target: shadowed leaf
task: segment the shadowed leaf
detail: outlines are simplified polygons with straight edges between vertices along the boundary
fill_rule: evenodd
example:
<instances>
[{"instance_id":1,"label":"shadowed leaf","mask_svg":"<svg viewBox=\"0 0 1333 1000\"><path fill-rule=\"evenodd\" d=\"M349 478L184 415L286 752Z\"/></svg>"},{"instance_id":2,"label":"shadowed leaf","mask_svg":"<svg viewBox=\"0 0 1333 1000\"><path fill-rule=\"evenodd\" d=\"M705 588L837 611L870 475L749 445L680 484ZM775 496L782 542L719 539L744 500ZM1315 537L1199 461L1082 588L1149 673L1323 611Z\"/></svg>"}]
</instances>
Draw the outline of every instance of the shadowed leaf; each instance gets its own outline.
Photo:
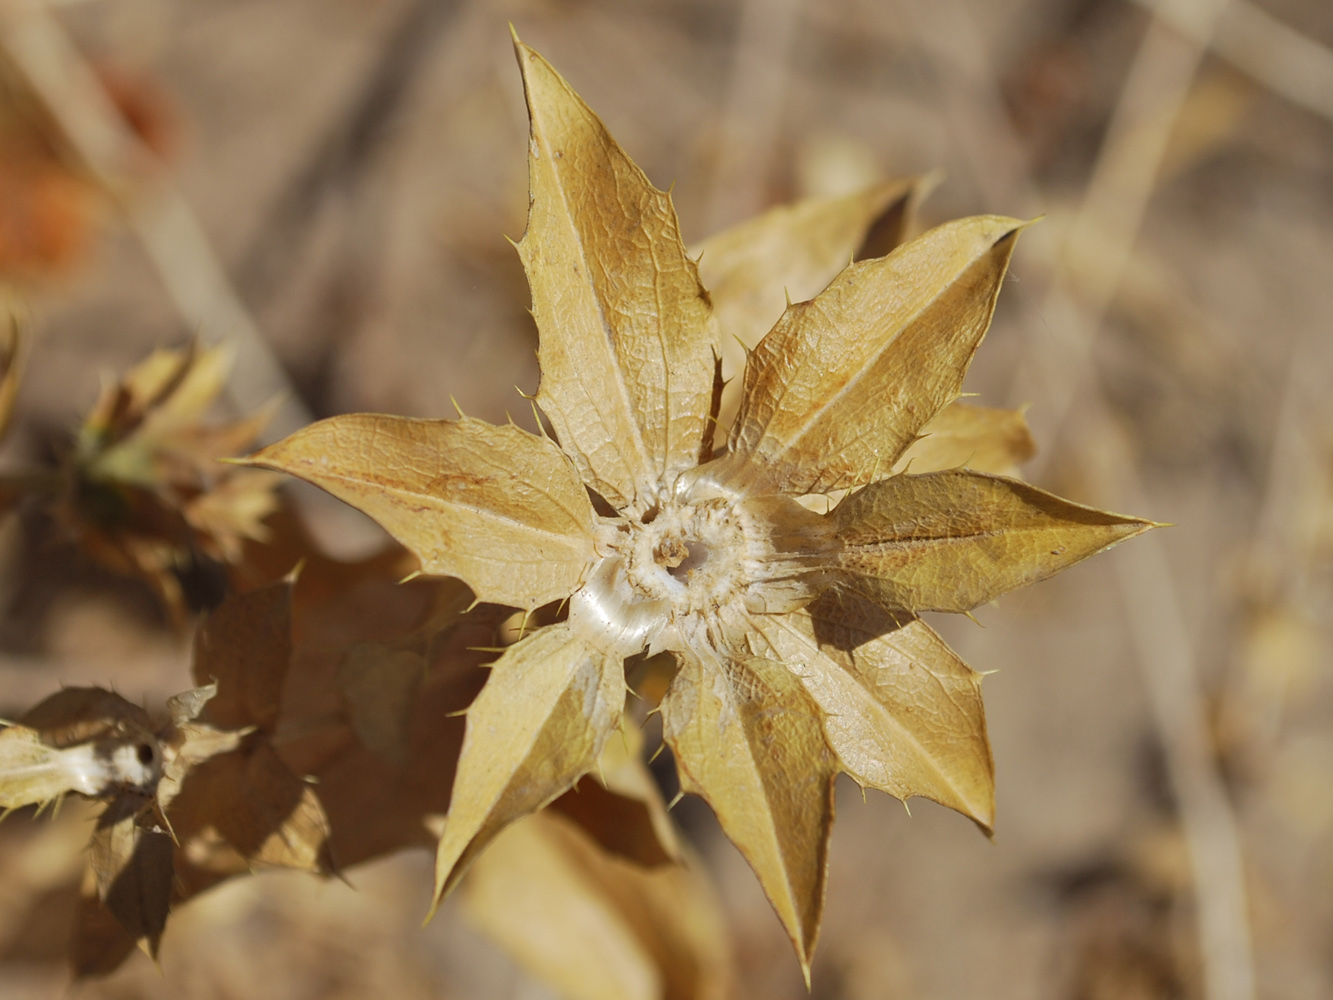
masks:
<instances>
[{"instance_id":1,"label":"shadowed leaf","mask_svg":"<svg viewBox=\"0 0 1333 1000\"><path fill-rule=\"evenodd\" d=\"M608 739L594 771L580 780L573 789L553 802L549 808L574 820L606 850L648 867L679 861L681 846L654 778L641 758L643 739L640 729L622 724L619 734Z\"/></svg>"},{"instance_id":2,"label":"shadowed leaf","mask_svg":"<svg viewBox=\"0 0 1333 1000\"><path fill-rule=\"evenodd\" d=\"M144 804L142 799L123 798L112 802L99 819L91 840L89 858L101 901L122 927L154 958L166 923L172 887L173 845L167 834L143 828L138 820Z\"/></svg>"},{"instance_id":3,"label":"shadowed leaf","mask_svg":"<svg viewBox=\"0 0 1333 1000\"><path fill-rule=\"evenodd\" d=\"M200 627L195 639L193 676L201 688L216 683L217 693L205 703L205 718L220 727L239 730L252 725L270 734L276 727L284 682L291 654L291 584L285 582L231 597L212 612Z\"/></svg>"},{"instance_id":4,"label":"shadowed leaf","mask_svg":"<svg viewBox=\"0 0 1333 1000\"><path fill-rule=\"evenodd\" d=\"M182 842L212 826L251 866L272 866L314 871L330 871L327 847L330 826L313 788L293 773L267 742L258 739L242 751L215 757L193 769L176 799L169 817Z\"/></svg>"},{"instance_id":5,"label":"shadowed leaf","mask_svg":"<svg viewBox=\"0 0 1333 1000\"><path fill-rule=\"evenodd\" d=\"M910 445L893 468L894 473L908 471L917 475L965 467L976 471L1014 477L1019 465L1032 457L1037 449L1022 411L990 408L955 402L945 408L922 429L920 437Z\"/></svg>"},{"instance_id":6,"label":"shadowed leaf","mask_svg":"<svg viewBox=\"0 0 1333 1000\"><path fill-rule=\"evenodd\" d=\"M840 587L865 596L888 608L965 612L1017 588L1040 581L1116 543L1154 527L1154 523L1074 504L1019 481L965 471L901 475L871 485L845 498L829 516L842 548L832 562L831 576Z\"/></svg>"},{"instance_id":7,"label":"shadowed leaf","mask_svg":"<svg viewBox=\"0 0 1333 1000\"><path fill-rule=\"evenodd\" d=\"M684 867L668 866L647 871L605 852L583 832L563 818L544 811L515 823L498 836L490 849L478 859L466 881L464 901L469 918L504 946L530 973L570 1000L728 1000L735 994L723 918L701 875Z\"/></svg>"}]
</instances>

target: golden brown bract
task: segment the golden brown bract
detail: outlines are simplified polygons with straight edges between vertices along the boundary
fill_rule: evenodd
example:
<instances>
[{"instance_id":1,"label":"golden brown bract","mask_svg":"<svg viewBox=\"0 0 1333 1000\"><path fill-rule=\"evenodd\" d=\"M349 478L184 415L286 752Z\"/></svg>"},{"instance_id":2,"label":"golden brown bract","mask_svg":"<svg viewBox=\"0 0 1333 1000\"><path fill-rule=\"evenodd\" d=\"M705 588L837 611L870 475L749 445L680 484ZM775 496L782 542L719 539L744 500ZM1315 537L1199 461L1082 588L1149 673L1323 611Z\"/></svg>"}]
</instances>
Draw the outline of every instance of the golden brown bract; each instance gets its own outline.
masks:
<instances>
[{"instance_id":1,"label":"golden brown bract","mask_svg":"<svg viewBox=\"0 0 1333 1000\"><path fill-rule=\"evenodd\" d=\"M883 256L851 265L811 300L791 305L749 355L726 453L712 458L713 422L720 397L714 308L682 246L669 197L651 186L582 101L540 56L516 40L532 122L530 214L520 251L533 293L543 371L537 403L551 420L560 444L478 422L347 416L325 421L255 455L252 463L306 477L368 512L418 556L425 571L457 575L482 598L526 609L567 598L567 617L537 628L503 652L468 715L466 734L437 861L437 902L503 828L555 799L593 769L623 717L625 657L667 651L679 665L661 703L665 740L673 749L683 789L701 794L756 872L807 971L820 925L836 773L903 798L921 794L960 811L989 831L994 821L993 776L977 676L916 615L927 609L962 611L1046 576L1153 525L1078 506L991 472L1013 469L1032 449L1021 414L958 405L962 379L989 323L1021 222L989 215L945 224ZM820 268L789 246L811 227L801 211L758 227L780 267L816 274ZM834 209L847 214L829 239L847 246L887 201L912 198L910 183ZM773 295L731 267L722 309L745 326Z\"/></svg>"}]
</instances>

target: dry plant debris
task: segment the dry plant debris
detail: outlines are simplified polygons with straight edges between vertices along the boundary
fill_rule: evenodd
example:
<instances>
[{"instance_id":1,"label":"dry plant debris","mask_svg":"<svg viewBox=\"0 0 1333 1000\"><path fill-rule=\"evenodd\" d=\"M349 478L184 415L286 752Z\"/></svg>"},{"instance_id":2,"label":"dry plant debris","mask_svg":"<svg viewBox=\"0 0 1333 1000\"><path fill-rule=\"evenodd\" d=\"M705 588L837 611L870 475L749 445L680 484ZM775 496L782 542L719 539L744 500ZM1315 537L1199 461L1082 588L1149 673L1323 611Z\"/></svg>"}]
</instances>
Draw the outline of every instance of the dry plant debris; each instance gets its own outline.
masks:
<instances>
[{"instance_id":1,"label":"dry plant debris","mask_svg":"<svg viewBox=\"0 0 1333 1000\"><path fill-rule=\"evenodd\" d=\"M226 345L204 348L194 344L184 349L159 349L106 385L57 465L15 470L0 476L0 508L9 509L31 499L50 511L62 535L107 569L145 580L178 627L188 624L191 610L216 603L223 594L201 597L187 593L181 581L191 577L220 577L246 560L246 544L271 540L267 520L279 510L278 475L220 463L251 448L273 414L273 406L218 424L208 420L232 370L233 350ZM0 437L7 433L22 366L23 345L16 308L0 334Z\"/></svg>"},{"instance_id":2,"label":"dry plant debris","mask_svg":"<svg viewBox=\"0 0 1333 1000\"><path fill-rule=\"evenodd\" d=\"M1152 522L1075 505L1011 478L930 462L928 429L959 397L964 373L986 330L1021 222L987 215L945 224L885 255L848 266L815 298L792 305L749 353L725 452L714 455L714 433L723 385L714 305L681 241L669 196L653 187L582 101L542 57L516 40L531 118L529 219L519 250L532 291L543 375L536 399L559 441L473 419L425 420L362 414L324 420L256 454L252 463L306 478L375 518L419 558L422 572L459 578L483 601L525 609L567 601L567 616L530 632L503 652L471 708L437 860L436 905L508 825L552 802L594 769L626 706L625 657L667 651L679 666L660 707L683 787L704 797L756 872L807 972L819 929L836 773L903 798L921 794L960 811L988 830L993 822L993 774L976 674L947 648L918 612L970 610L1152 527ZM975 411L942 419L971 424L975 451L1008 454L1013 426ZM853 490L822 515L798 499ZM919 447L908 471L894 472ZM957 462L947 447L935 460Z\"/></svg>"}]
</instances>

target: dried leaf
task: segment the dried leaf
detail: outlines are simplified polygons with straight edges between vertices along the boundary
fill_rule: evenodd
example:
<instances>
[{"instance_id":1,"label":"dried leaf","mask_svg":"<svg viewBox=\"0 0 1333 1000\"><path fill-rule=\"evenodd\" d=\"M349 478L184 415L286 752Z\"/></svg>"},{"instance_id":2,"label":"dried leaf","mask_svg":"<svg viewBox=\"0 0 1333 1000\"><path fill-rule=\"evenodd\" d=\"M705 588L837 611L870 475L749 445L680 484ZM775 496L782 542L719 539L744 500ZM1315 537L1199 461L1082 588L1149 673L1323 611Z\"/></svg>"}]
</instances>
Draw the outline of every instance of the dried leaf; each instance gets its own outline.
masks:
<instances>
[{"instance_id":1,"label":"dried leaf","mask_svg":"<svg viewBox=\"0 0 1333 1000\"><path fill-rule=\"evenodd\" d=\"M217 687L215 683L173 696L167 703L173 721L158 734L163 758L162 775L156 790L156 800L160 809L165 810L179 793L185 778L192 769L204 761L239 748L243 738L250 730L228 731L195 721L210 700L216 696Z\"/></svg>"},{"instance_id":2,"label":"dried leaf","mask_svg":"<svg viewBox=\"0 0 1333 1000\"><path fill-rule=\"evenodd\" d=\"M452 889L470 863L494 836L509 823L544 806L565 791L594 766L607 739L619 721L626 693L620 661L591 647L562 623L541 629L510 647L491 669L491 676L467 713L467 728L447 821L437 854L435 895L437 902Z\"/></svg>"},{"instance_id":3,"label":"dried leaf","mask_svg":"<svg viewBox=\"0 0 1333 1000\"><path fill-rule=\"evenodd\" d=\"M712 407L718 339L707 294L680 240L677 220L669 196L653 187L589 109L545 59L515 39L531 120L529 218L519 250L529 281L540 339L541 381L536 399L586 483L616 508L652 506L661 486L695 465L712 439Z\"/></svg>"},{"instance_id":4,"label":"dried leaf","mask_svg":"<svg viewBox=\"0 0 1333 1000\"><path fill-rule=\"evenodd\" d=\"M252 741L243 751L215 757L191 770L169 816L183 844L202 831L213 828L252 866L271 866L323 872L331 870L327 849L330 832L328 820L313 789L293 773L265 740Z\"/></svg>"},{"instance_id":5,"label":"dried leaf","mask_svg":"<svg viewBox=\"0 0 1333 1000\"><path fill-rule=\"evenodd\" d=\"M957 810L990 831L994 822L994 776L980 689L981 676L966 665L923 620L912 618L899 621L869 601L847 594L829 595L797 612L755 619L757 653L787 664L819 707L829 743L842 769L859 782L904 800L918 794Z\"/></svg>"},{"instance_id":6,"label":"dried leaf","mask_svg":"<svg viewBox=\"0 0 1333 1000\"><path fill-rule=\"evenodd\" d=\"M216 596L184 592L181 578L205 578L213 563L228 563L242 558L245 541L265 538L264 519L279 508L275 477L218 463L250 446L273 412L272 406L228 424L207 427L200 422L225 385L235 351L226 345L205 349L192 345L188 350L158 350L105 389L78 433L72 462L60 472L71 480L56 508L57 520L88 554L116 572L140 576L153 586L178 625L185 626L188 611L215 603Z\"/></svg>"},{"instance_id":7,"label":"dried leaf","mask_svg":"<svg viewBox=\"0 0 1333 1000\"><path fill-rule=\"evenodd\" d=\"M568 596L578 585L594 557L592 542L593 510L584 489L567 460L553 443L512 426L494 427L479 420L431 421L373 415L349 415L319 422L252 456L251 462L302 477L374 517L389 532L418 556L424 572L458 577L468 583L480 600L530 609Z\"/></svg>"},{"instance_id":8,"label":"dried leaf","mask_svg":"<svg viewBox=\"0 0 1333 1000\"><path fill-rule=\"evenodd\" d=\"M357 738L367 748L400 767L407 763L410 742L409 725L427 670L425 657L415 650L387 648L380 643L361 643L351 648L337 670L338 685L345 697L351 727Z\"/></svg>"},{"instance_id":9,"label":"dried leaf","mask_svg":"<svg viewBox=\"0 0 1333 1000\"><path fill-rule=\"evenodd\" d=\"M166 922L172 888L173 848L171 838L164 833L143 828L138 820L143 801L123 798L112 802L99 820L90 845L90 867L96 879L99 896L106 908L129 934L143 946L150 956L155 957Z\"/></svg>"},{"instance_id":10,"label":"dried leaf","mask_svg":"<svg viewBox=\"0 0 1333 1000\"><path fill-rule=\"evenodd\" d=\"M723 1000L735 995L723 919L699 873L675 866L646 871L603 852L582 832L563 819L544 811L515 823L497 837L491 849L478 859L467 879L464 898L468 917L510 952L533 975L570 1000Z\"/></svg>"},{"instance_id":11,"label":"dried leaf","mask_svg":"<svg viewBox=\"0 0 1333 1000\"><path fill-rule=\"evenodd\" d=\"M885 181L849 195L809 199L777 207L708 238L694 250L703 284L709 290L721 333L721 372L726 383L717 422L722 429L730 425L739 405L741 382L746 356L781 317L789 302L811 300L864 248L861 258L883 255L898 245L904 236L916 205L933 183L931 178L912 177Z\"/></svg>"},{"instance_id":12,"label":"dried leaf","mask_svg":"<svg viewBox=\"0 0 1333 1000\"><path fill-rule=\"evenodd\" d=\"M639 729L622 725L619 735L608 739L593 773L581 779L572 790L554 801L548 809L573 819L606 850L648 868L680 861L681 846L656 783L641 757L643 738Z\"/></svg>"},{"instance_id":13,"label":"dried leaf","mask_svg":"<svg viewBox=\"0 0 1333 1000\"><path fill-rule=\"evenodd\" d=\"M295 646L281 735L281 756L297 774L312 776L332 829L332 853L342 867L407 847L434 847L439 836L428 825L448 810L456 763L463 741L465 720L460 714L478 694L488 672L480 667L494 659L498 624L511 612L488 604L473 608L470 590L458 580L421 578L399 584L414 560L403 550L351 565L315 558L305 566L294 588L293 633ZM369 661L371 648L394 656L401 650L422 651L416 667L419 683L403 732L380 734L396 743L405 739L406 753L397 760L367 746L354 724L355 712L339 679L348 658L358 651Z\"/></svg>"},{"instance_id":14,"label":"dried leaf","mask_svg":"<svg viewBox=\"0 0 1333 1000\"><path fill-rule=\"evenodd\" d=\"M904 474L876 483L846 497L829 516L842 547L833 561L831 574L842 588L865 596L887 608L965 612L1010 591L1044 579L1116 543L1154 527L1154 523L1074 504L1018 481L964 470L916 476Z\"/></svg>"},{"instance_id":15,"label":"dried leaf","mask_svg":"<svg viewBox=\"0 0 1333 1000\"><path fill-rule=\"evenodd\" d=\"M283 686L291 656L291 584L284 582L228 598L203 621L195 637L193 675L198 685L217 687L217 694L206 701L204 711L207 721L221 728L240 730L253 726L272 734L278 721Z\"/></svg>"},{"instance_id":16,"label":"dried leaf","mask_svg":"<svg viewBox=\"0 0 1333 1000\"><path fill-rule=\"evenodd\" d=\"M1022 222L984 215L942 225L885 257L849 266L813 301L793 305L749 357L740 412L729 436L730 456L711 474L749 492L819 493L866 483L889 472L926 423L957 397L963 375L989 324L1000 286Z\"/></svg>"},{"instance_id":17,"label":"dried leaf","mask_svg":"<svg viewBox=\"0 0 1333 1000\"><path fill-rule=\"evenodd\" d=\"M792 940L807 980L823 907L828 845L834 814L833 783L837 767L824 739L818 707L784 665L759 658L707 661L682 657L681 669L661 706L664 737L674 752L682 789L702 796L714 810L723 830L750 863Z\"/></svg>"}]
</instances>

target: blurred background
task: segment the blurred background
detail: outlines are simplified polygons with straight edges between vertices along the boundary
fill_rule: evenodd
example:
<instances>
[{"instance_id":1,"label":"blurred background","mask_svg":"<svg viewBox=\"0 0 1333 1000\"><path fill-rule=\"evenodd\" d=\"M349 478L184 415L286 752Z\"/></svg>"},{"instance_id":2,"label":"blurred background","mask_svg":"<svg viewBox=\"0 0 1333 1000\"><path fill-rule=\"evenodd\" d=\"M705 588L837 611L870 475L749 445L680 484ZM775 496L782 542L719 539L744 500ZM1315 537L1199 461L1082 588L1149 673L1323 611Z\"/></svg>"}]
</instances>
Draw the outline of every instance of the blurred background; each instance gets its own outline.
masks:
<instances>
[{"instance_id":1,"label":"blurred background","mask_svg":"<svg viewBox=\"0 0 1333 1000\"><path fill-rule=\"evenodd\" d=\"M23 462L79 423L107 374L194 335L240 337L236 403L243 408L287 384L293 393L276 426L359 409L425 416L467 415L532 424L536 336L515 240L526 216L526 116L506 21L559 68L657 185L671 188L688 242L793 197L850 192L876 179L943 171L915 225L981 212L1046 217L1021 239L997 314L966 387L988 406L1025 406L1040 450L1024 475L1062 496L1176 525L938 628L982 672L999 784L995 842L953 812L841 786L823 935L813 968L815 998L1287 999L1333 996L1333 432L1333 7L1318 0L507 0L69 0L0 0L4 44L0 118L0 268L21 290L33 334L5 460ZM143 955L76 991L86 997L556 997L471 927L453 901L425 931L430 857L413 851L349 871L350 885L287 872L236 881L182 907L166 932L158 971ZM54 555L34 577L17 518L1 530L0 716L12 717L62 684L102 684L154 702L187 686L188 642L126 584L90 583ZM79 832L35 834L19 817L0 827L0 999L65 996L69 898L44 894L79 864ZM752 875L701 804L686 800L674 812L703 857L728 920L738 998L798 998L806 993L788 943ZM80 163L72 170L21 109L45 103ZM319 506L330 538L348 524Z\"/></svg>"}]
</instances>

